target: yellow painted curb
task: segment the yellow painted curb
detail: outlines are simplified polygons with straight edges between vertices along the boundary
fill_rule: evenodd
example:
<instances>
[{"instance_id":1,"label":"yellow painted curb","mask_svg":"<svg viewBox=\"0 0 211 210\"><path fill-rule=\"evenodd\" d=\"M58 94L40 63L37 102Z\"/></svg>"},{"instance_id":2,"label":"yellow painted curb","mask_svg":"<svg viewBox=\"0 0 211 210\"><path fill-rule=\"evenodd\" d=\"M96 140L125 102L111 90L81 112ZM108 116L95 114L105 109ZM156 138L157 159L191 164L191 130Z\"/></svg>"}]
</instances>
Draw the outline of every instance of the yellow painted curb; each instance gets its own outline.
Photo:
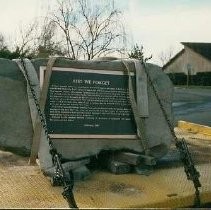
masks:
<instances>
[{"instance_id":1,"label":"yellow painted curb","mask_svg":"<svg viewBox=\"0 0 211 210\"><path fill-rule=\"evenodd\" d=\"M202 125L189 122L185 121L178 121L178 128L185 130L187 130L189 132L193 133L197 133L205 135L207 135L211 136L211 127Z\"/></svg>"}]
</instances>

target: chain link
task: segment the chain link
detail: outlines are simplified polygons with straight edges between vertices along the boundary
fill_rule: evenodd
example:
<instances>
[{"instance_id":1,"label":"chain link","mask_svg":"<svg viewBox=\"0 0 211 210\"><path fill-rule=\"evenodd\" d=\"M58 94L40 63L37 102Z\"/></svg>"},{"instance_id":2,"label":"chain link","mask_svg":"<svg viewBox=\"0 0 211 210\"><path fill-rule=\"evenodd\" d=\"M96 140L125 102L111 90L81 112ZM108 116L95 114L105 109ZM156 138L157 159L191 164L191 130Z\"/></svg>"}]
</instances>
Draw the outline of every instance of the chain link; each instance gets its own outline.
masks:
<instances>
[{"instance_id":1,"label":"chain link","mask_svg":"<svg viewBox=\"0 0 211 210\"><path fill-rule=\"evenodd\" d=\"M26 70L26 66L24 60L25 59L21 59L21 62L26 75L28 81L27 81L29 85L29 87L33 97L37 111L40 118L41 123L48 141L51 149L53 150L54 149L52 140L51 139L49 135L47 126L45 118L43 112L41 110L38 98L37 97L37 96L32 84L31 85L31 80L29 78L28 71Z\"/></svg>"},{"instance_id":2,"label":"chain link","mask_svg":"<svg viewBox=\"0 0 211 210\"><path fill-rule=\"evenodd\" d=\"M156 89L154 84L149 74L145 63L143 62L142 61L143 68L147 76L147 78L155 96L158 102L164 117L167 123L169 129L171 133L174 140L176 146L179 151L180 155L180 158L184 166L184 169L187 176L187 179L192 181L194 185L195 191L194 207L200 207L200 192L198 188L201 187L201 184L199 180L200 174L196 169L192 159L191 155L184 138L183 137L180 141L177 137L174 131L174 128L171 122L163 105L157 90Z\"/></svg>"},{"instance_id":3,"label":"chain link","mask_svg":"<svg viewBox=\"0 0 211 210\"><path fill-rule=\"evenodd\" d=\"M49 151L52 157L52 160L55 167L55 173L53 178L58 180L63 186L64 191L63 192L62 194L63 196L67 201L70 208L78 208L76 204L72 190L73 190L74 181L73 180L73 175L72 171L69 171L70 175L70 180L67 179L63 168L61 162L62 157L61 154L58 153L56 148L55 148L51 139L49 135L46 121L45 116L40 107L39 99L38 99L35 91L31 82L30 78L26 69L26 65L25 64L24 59L21 58L21 62L26 75L27 81L29 85L30 90L32 94L38 114L40 118L41 124L44 130L50 148Z\"/></svg>"}]
</instances>

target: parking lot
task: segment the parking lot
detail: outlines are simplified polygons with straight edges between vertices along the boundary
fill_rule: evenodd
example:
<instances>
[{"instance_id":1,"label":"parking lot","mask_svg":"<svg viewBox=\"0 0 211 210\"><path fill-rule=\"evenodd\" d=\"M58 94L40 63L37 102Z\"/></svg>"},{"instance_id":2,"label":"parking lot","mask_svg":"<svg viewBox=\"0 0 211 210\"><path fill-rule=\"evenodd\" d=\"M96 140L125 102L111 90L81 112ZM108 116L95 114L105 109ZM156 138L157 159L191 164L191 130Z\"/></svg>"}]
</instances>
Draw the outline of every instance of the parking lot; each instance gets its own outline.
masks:
<instances>
[{"instance_id":1,"label":"parking lot","mask_svg":"<svg viewBox=\"0 0 211 210\"><path fill-rule=\"evenodd\" d=\"M173 106L173 110L175 118L174 119L175 124L176 126L178 120L190 121L191 122L209 126L211 126L211 88L189 88L175 87L174 96Z\"/></svg>"}]
</instances>

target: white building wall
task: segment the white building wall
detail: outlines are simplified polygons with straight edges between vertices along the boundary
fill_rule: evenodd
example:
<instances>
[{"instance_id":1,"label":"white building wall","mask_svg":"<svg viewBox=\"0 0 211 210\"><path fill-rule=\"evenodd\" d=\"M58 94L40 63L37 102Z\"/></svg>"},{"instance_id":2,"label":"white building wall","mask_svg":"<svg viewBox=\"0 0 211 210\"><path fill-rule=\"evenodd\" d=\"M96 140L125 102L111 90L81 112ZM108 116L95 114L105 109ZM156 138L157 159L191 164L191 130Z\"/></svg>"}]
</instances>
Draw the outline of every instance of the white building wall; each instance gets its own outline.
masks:
<instances>
[{"instance_id":1,"label":"white building wall","mask_svg":"<svg viewBox=\"0 0 211 210\"><path fill-rule=\"evenodd\" d=\"M180 72L187 74L189 69L190 74L193 75L197 73L198 72L211 72L211 61L203 57L199 54L187 47L185 47L185 50L179 57L166 67L165 72L166 73L182 73Z\"/></svg>"}]
</instances>

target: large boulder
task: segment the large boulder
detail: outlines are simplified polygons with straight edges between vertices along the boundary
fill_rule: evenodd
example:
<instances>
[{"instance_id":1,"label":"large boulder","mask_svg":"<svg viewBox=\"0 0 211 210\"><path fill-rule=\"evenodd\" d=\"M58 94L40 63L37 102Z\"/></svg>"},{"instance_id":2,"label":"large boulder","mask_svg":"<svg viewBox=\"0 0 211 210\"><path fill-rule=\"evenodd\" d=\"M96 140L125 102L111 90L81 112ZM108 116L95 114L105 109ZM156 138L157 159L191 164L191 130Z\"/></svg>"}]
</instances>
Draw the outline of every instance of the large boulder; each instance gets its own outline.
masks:
<instances>
[{"instance_id":1,"label":"large boulder","mask_svg":"<svg viewBox=\"0 0 211 210\"><path fill-rule=\"evenodd\" d=\"M4 59L0 59L0 101L0 124L1 128L0 137L0 146L9 150L12 150L26 155L30 153L30 148L32 143L33 129L28 100L26 86L26 81L16 63L12 61ZM143 150L139 140L123 139L86 139L53 139L53 142L60 153L67 159L76 159L89 156L96 155L103 150L128 150L136 152L142 152ZM147 89L149 105L149 116L145 118L145 131L146 135L152 155L159 158L166 154L172 140L172 136L169 129L157 99L149 82L147 84ZM160 67L152 64L147 64L147 70L158 93L170 121L172 122L173 118L172 107L173 87L168 77L162 71ZM58 58L56 61L54 66L59 67L64 67L84 69L113 70L124 71L124 66L121 60L109 60L78 61ZM36 59L32 61L39 79L40 75L40 66L47 66L47 59ZM130 70L135 72L135 67L133 61L129 61ZM39 85L38 81L34 81L38 87Z\"/></svg>"},{"instance_id":2,"label":"large boulder","mask_svg":"<svg viewBox=\"0 0 211 210\"><path fill-rule=\"evenodd\" d=\"M30 150L32 139L33 132L32 125L28 103L27 93L26 88L26 82L24 77L20 70L15 62L10 60L4 59L0 59L0 120L0 129L1 127L0 136L0 147L6 149L25 155L30 155Z\"/></svg>"}]
</instances>

